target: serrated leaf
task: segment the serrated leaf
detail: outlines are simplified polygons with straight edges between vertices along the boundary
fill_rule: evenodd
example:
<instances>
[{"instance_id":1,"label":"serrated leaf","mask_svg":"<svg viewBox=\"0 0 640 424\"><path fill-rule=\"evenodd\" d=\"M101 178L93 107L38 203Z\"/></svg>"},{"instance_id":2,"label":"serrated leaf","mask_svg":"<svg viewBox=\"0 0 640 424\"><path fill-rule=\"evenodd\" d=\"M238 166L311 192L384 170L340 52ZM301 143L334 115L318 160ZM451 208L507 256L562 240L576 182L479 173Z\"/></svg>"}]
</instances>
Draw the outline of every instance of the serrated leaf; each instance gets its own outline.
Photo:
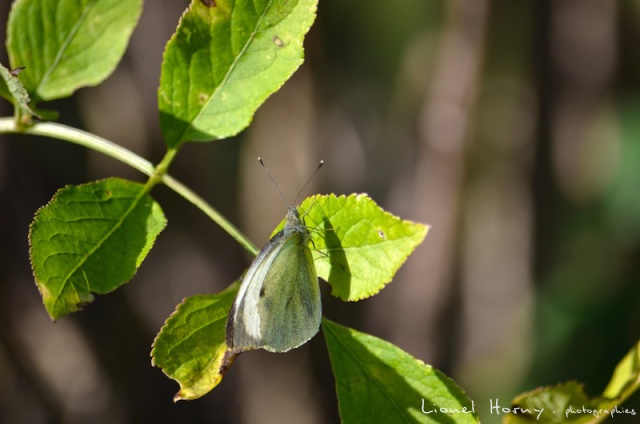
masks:
<instances>
[{"instance_id":1,"label":"serrated leaf","mask_svg":"<svg viewBox=\"0 0 640 424\"><path fill-rule=\"evenodd\" d=\"M640 377L640 341L627 354L617 366L607 387L601 396L590 398L585 392L582 384L575 382L568 382L553 386L542 387L520 395L513 400L510 408L519 408L518 413L511 413L504 418L503 424L528 424L534 419L550 423L569 423L573 424L598 423L606 418L624 415L636 415L635 411L619 405L638 389Z\"/></svg>"},{"instance_id":2,"label":"serrated leaf","mask_svg":"<svg viewBox=\"0 0 640 424\"><path fill-rule=\"evenodd\" d=\"M0 96L13 103L16 101L15 96L11 92L8 85L11 79L16 76L12 75L10 70L5 67L0 63ZM28 99L28 93L27 96Z\"/></svg>"},{"instance_id":3,"label":"serrated leaf","mask_svg":"<svg viewBox=\"0 0 640 424\"><path fill-rule=\"evenodd\" d=\"M0 64L0 95L8 100L12 103L19 109L21 118L21 123L25 124L29 123L31 116L39 117L37 113L32 110L29 105L30 99L27 91L22 84L18 76L21 70L19 69L12 71Z\"/></svg>"},{"instance_id":4,"label":"serrated leaf","mask_svg":"<svg viewBox=\"0 0 640 424\"><path fill-rule=\"evenodd\" d=\"M332 294L343 300L352 301L358 300L374 295L390 282L397 271L411 253L424 239L428 230L427 226L398 218L380 208L374 201L364 194L353 194L348 196L318 195L305 199L299 208L307 226L311 229L314 260L318 275L332 285Z\"/></svg>"},{"instance_id":5,"label":"serrated leaf","mask_svg":"<svg viewBox=\"0 0 640 424\"><path fill-rule=\"evenodd\" d=\"M602 398L589 398L585 392L582 384L575 382L567 382L558 385L542 387L520 395L514 399L509 407L513 411L503 418L503 424L527 424L533 422L582 424L599 422L602 416L610 414Z\"/></svg>"},{"instance_id":6,"label":"serrated leaf","mask_svg":"<svg viewBox=\"0 0 640 424\"><path fill-rule=\"evenodd\" d=\"M35 102L67 97L80 87L97 85L112 73L122 57L142 9L142 0L15 0L9 17L7 32L7 46L11 67L26 66L25 72L21 75L23 84L32 96Z\"/></svg>"},{"instance_id":7,"label":"serrated leaf","mask_svg":"<svg viewBox=\"0 0 640 424\"><path fill-rule=\"evenodd\" d=\"M37 212L30 228L31 260L36 282L49 315L55 320L61 316L76 311L94 299L92 293L104 294L114 290L131 279L151 248L157 236L165 226L166 220L160 207L146 192L144 185L116 178L111 178L79 186L68 186L58 191L50 202Z\"/></svg>"},{"instance_id":8,"label":"serrated leaf","mask_svg":"<svg viewBox=\"0 0 640 424\"><path fill-rule=\"evenodd\" d=\"M228 137L236 134L248 126L257 108L290 77L303 61L303 39L315 18L317 0L219 0L211 1L193 0L182 18L176 33L168 43L164 55L158 97L161 127L167 145L171 148L184 141L206 141Z\"/></svg>"},{"instance_id":9,"label":"serrated leaf","mask_svg":"<svg viewBox=\"0 0 640 424\"><path fill-rule=\"evenodd\" d=\"M154 341L152 352L152 364L161 368L166 375L179 383L180 389L173 400L191 400L201 397L219 384L234 357L229 355L225 341L225 327L228 314L240 284L235 283L222 292L215 294L193 296L185 299L168 319Z\"/></svg>"},{"instance_id":10,"label":"serrated leaf","mask_svg":"<svg viewBox=\"0 0 640 424\"><path fill-rule=\"evenodd\" d=\"M370 422L381 423L479 423L475 409L475 405L453 381L440 372L416 359L391 343L340 325L324 319L322 324L336 381L340 415L343 424Z\"/></svg>"}]
</instances>

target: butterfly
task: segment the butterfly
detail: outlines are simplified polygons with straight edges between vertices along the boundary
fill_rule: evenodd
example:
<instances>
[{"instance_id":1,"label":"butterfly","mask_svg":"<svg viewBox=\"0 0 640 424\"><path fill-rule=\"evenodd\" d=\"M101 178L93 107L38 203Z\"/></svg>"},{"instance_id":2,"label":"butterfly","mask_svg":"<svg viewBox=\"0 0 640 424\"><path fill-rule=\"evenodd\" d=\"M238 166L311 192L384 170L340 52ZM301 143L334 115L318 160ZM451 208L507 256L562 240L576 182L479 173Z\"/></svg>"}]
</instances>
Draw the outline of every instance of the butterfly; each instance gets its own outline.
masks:
<instances>
[{"instance_id":1,"label":"butterfly","mask_svg":"<svg viewBox=\"0 0 640 424\"><path fill-rule=\"evenodd\" d=\"M226 343L229 351L236 352L261 348L273 352L285 352L300 346L308 341L318 332L321 321L321 298L317 275L309 245L310 241L309 231L295 206L287 208L284 228L271 238L260 251L245 275L228 316L226 327Z\"/></svg>"}]
</instances>

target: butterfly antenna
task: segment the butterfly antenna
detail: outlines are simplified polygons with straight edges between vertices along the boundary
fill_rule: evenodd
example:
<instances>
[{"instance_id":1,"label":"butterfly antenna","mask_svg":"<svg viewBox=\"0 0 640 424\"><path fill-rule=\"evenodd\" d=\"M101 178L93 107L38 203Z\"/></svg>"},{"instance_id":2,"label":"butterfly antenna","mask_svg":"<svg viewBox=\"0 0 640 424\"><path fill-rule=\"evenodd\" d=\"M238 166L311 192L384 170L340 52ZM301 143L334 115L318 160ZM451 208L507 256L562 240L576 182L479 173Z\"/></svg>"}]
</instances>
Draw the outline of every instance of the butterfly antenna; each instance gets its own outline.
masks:
<instances>
[{"instance_id":1,"label":"butterfly antenna","mask_svg":"<svg viewBox=\"0 0 640 424\"><path fill-rule=\"evenodd\" d=\"M258 157L258 160L265 170L268 176L272 182L276 189L278 193L286 208L289 209L289 206L278 185L265 164L261 158L262 157Z\"/></svg>"},{"instance_id":2,"label":"butterfly antenna","mask_svg":"<svg viewBox=\"0 0 640 424\"><path fill-rule=\"evenodd\" d=\"M297 201L300 196L305 189L306 188L317 173L324 164L324 160L320 160L320 161L317 167L310 177L309 177L307 181L297 195L294 201L294 204L297 204Z\"/></svg>"}]
</instances>

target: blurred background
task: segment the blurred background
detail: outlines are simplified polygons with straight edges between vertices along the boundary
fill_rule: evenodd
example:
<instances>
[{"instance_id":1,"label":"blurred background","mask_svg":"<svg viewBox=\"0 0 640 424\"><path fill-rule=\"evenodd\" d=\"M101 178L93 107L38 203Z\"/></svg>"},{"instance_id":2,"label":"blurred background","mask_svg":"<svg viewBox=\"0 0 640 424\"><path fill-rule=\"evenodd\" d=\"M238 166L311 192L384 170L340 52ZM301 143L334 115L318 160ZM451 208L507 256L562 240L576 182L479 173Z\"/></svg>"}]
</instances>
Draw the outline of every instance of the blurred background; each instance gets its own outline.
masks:
<instances>
[{"instance_id":1,"label":"blurred background","mask_svg":"<svg viewBox=\"0 0 640 424\"><path fill-rule=\"evenodd\" d=\"M584 381L588 395L600 395L617 363L640 337L640 90L640 2L601 0L396 0L321 1L317 20L306 40L306 61L293 78L258 111L251 127L234 139L184 146L170 172L198 192L261 247L286 211L256 158L262 156L290 202L322 158L327 163L305 194L366 192L384 208L400 217L432 225L429 235L387 287L372 299L346 304L330 297L323 282L323 303L327 318L386 339L455 379L475 401L484 423L498 423L501 417L489 414L489 399L507 405L516 393L567 380ZM0 134L0 423L338 423L334 383L321 333L302 348L282 356L258 351L241 356L218 387L199 401L172 403L178 385L150 365L149 351L155 334L183 297L219 291L236 279L252 258L193 206L163 186L152 192L170 221L133 281L114 293L100 297L83 311L52 323L44 310L29 267L27 233L33 214L61 187L115 175L144 182L144 176L111 159L61 141ZM156 0L148 1L123 62L105 84L80 90L73 98L47 104L61 112L59 122L86 129L122 145L157 163L165 149L159 130L156 95L162 51L188 1ZM10 1L0 3L0 32L4 34ZM624 406L640 411L639 397L634 395ZM2 117L13 113L5 101L0 106ZM615 422L635 422L633 416L620 416ZM407 403L419 408L421 399L407 399ZM0 60L7 65L6 50L0 49Z\"/></svg>"}]
</instances>

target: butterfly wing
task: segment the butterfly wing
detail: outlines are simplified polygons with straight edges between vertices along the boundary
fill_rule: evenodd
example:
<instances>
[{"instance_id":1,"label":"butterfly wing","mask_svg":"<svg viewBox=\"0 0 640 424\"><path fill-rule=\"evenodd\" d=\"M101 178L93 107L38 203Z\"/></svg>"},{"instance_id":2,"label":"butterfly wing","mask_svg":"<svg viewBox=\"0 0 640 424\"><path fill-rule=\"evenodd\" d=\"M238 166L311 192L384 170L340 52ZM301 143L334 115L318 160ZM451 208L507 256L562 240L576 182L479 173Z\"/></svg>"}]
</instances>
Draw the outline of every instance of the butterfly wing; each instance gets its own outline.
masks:
<instances>
[{"instance_id":1,"label":"butterfly wing","mask_svg":"<svg viewBox=\"0 0 640 424\"><path fill-rule=\"evenodd\" d=\"M321 301L317 277L311 253L306 244L306 229L298 227L287 227L269 241L260 252L250 267L245 276L230 312L227 324L227 344L230 349L238 351L262 348L274 352L284 352L302 345L318 332L321 319Z\"/></svg>"},{"instance_id":2,"label":"butterfly wing","mask_svg":"<svg viewBox=\"0 0 640 424\"><path fill-rule=\"evenodd\" d=\"M271 351L282 352L295 348L305 343L318 332L321 320L321 300L316 272L311 253L305 242L305 235L295 230L286 240L280 254L273 263L267 276L268 283L263 286L262 296L258 305L259 313L262 319L262 327L264 348Z\"/></svg>"},{"instance_id":3,"label":"butterfly wing","mask_svg":"<svg viewBox=\"0 0 640 424\"><path fill-rule=\"evenodd\" d=\"M226 343L230 350L247 350L259 348L262 340L260 315L258 313L258 302L260 298L260 292L265 281L269 269L284 242L284 231L280 232L270 239L258 254L245 274L229 314L226 327Z\"/></svg>"}]
</instances>

